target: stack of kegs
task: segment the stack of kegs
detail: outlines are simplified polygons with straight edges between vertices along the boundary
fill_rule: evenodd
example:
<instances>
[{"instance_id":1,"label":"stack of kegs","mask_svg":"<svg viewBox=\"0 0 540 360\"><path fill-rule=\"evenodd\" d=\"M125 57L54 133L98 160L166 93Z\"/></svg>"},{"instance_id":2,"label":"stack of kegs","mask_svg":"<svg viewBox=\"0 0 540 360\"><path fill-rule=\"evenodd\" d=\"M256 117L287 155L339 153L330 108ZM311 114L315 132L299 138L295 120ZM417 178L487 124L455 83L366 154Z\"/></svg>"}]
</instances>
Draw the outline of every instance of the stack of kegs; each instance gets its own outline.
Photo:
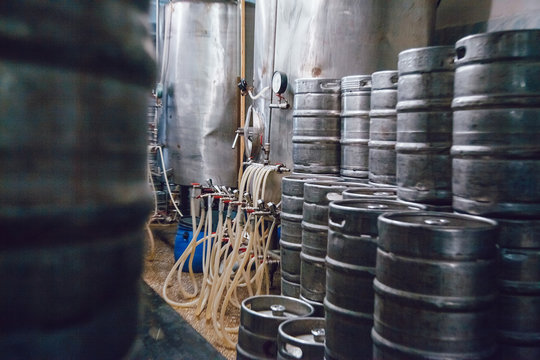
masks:
<instances>
[{"instance_id":1,"label":"stack of kegs","mask_svg":"<svg viewBox=\"0 0 540 360\"><path fill-rule=\"evenodd\" d=\"M456 42L456 59L455 96L453 102L453 143L452 150L453 172L453 204L457 212L486 216L498 220L500 228L498 243L500 252L498 274L499 292L497 318L500 359L540 359L540 120L540 30L519 30L472 35Z\"/></svg>"}]
</instances>

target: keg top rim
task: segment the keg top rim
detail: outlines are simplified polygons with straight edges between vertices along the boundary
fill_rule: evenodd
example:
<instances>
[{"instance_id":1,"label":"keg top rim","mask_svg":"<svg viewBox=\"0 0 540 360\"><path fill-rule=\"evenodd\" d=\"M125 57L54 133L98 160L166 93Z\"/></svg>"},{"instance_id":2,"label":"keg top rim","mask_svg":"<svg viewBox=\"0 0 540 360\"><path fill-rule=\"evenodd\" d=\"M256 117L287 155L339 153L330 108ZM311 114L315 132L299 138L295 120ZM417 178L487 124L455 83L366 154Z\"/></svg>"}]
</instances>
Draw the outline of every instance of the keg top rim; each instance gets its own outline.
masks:
<instances>
[{"instance_id":1,"label":"keg top rim","mask_svg":"<svg viewBox=\"0 0 540 360\"><path fill-rule=\"evenodd\" d=\"M455 55L456 51L454 46L431 46L429 47L424 47L408 49L399 53L398 58L398 70L400 77L412 73L428 73L441 71L452 72L455 70Z\"/></svg>"},{"instance_id":2,"label":"keg top rim","mask_svg":"<svg viewBox=\"0 0 540 360\"><path fill-rule=\"evenodd\" d=\"M290 174L292 175L284 176L282 179L284 180L298 182L305 182L313 180L334 181L338 181L340 178L337 176L326 175L308 174L304 175L298 174Z\"/></svg>"},{"instance_id":3,"label":"keg top rim","mask_svg":"<svg viewBox=\"0 0 540 360\"><path fill-rule=\"evenodd\" d=\"M346 210L358 212L389 212L396 213L394 212L427 211L427 206L420 204L391 199L368 199L353 199L335 200L329 204L330 209L342 210Z\"/></svg>"},{"instance_id":4,"label":"keg top rim","mask_svg":"<svg viewBox=\"0 0 540 360\"><path fill-rule=\"evenodd\" d=\"M289 319L299 317L308 317L314 313L314 309L313 306L297 298L279 295L258 295L250 297L243 300L241 304L241 309L253 316L262 317L270 319ZM251 308L251 303L259 301L265 304L268 303L267 310L270 311L270 306L275 304L282 305L285 303L291 304L295 304L296 308L304 307L305 312L294 312L295 309L285 306L285 312L294 314L294 317L285 315L281 316L269 314L266 314Z\"/></svg>"},{"instance_id":5,"label":"keg top rim","mask_svg":"<svg viewBox=\"0 0 540 360\"><path fill-rule=\"evenodd\" d=\"M431 229L437 231L446 231L467 230L471 231L478 230L487 230L496 228L498 224L495 220L483 217L470 215L442 212L425 211L420 212L405 212L407 213L397 212L385 213L379 217L379 223L384 223L402 227Z\"/></svg>"},{"instance_id":6,"label":"keg top rim","mask_svg":"<svg viewBox=\"0 0 540 360\"><path fill-rule=\"evenodd\" d=\"M358 187L356 188L352 188L344 190L343 194L363 194L370 195L374 192L386 192L390 193L387 195L396 195L397 193L397 189L393 188L369 187ZM386 196L386 194L383 195Z\"/></svg>"},{"instance_id":7,"label":"keg top rim","mask_svg":"<svg viewBox=\"0 0 540 360\"><path fill-rule=\"evenodd\" d=\"M319 345L324 348L324 343L315 341L316 340L310 341L300 338L297 336L308 334L307 332L304 334L297 333L293 334L289 334L285 328L290 327L294 325L303 323L312 324L316 326L324 328L325 322L325 317L307 317L303 318L293 318L285 321L280 324L278 330L278 334L285 339L290 342L307 345Z\"/></svg>"},{"instance_id":8,"label":"keg top rim","mask_svg":"<svg viewBox=\"0 0 540 360\"><path fill-rule=\"evenodd\" d=\"M362 187L369 188L366 184L350 182L345 181L323 180L317 180L313 181L308 181L304 184L309 186L310 187L334 187L334 186L338 187L353 188L357 188Z\"/></svg>"},{"instance_id":9,"label":"keg top rim","mask_svg":"<svg viewBox=\"0 0 540 360\"><path fill-rule=\"evenodd\" d=\"M503 31L489 32L469 35L458 40L455 45L456 53L456 58L455 62L457 67L467 64L477 62L487 62L502 61L524 59L540 59L540 47L537 45L540 40L540 29L517 29Z\"/></svg>"}]
</instances>

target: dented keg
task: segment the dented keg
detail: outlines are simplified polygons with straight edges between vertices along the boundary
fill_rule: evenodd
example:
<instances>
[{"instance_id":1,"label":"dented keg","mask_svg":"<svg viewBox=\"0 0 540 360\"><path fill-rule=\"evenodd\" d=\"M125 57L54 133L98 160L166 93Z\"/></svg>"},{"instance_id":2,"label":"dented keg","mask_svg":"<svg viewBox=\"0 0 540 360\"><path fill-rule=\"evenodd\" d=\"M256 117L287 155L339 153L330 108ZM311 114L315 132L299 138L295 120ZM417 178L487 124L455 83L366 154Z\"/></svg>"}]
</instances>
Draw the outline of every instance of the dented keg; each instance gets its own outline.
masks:
<instances>
[{"instance_id":1,"label":"dented keg","mask_svg":"<svg viewBox=\"0 0 540 360\"><path fill-rule=\"evenodd\" d=\"M497 268L496 261L496 249L497 223L489 219L465 215L428 212L382 214L378 220L379 237L376 264L374 326L372 333L374 344L374 359L492 359L496 351L494 321L495 317L496 281Z\"/></svg>"},{"instance_id":2,"label":"dented keg","mask_svg":"<svg viewBox=\"0 0 540 360\"><path fill-rule=\"evenodd\" d=\"M376 187L372 188L354 188L343 191L342 195L344 199L371 199L375 198L380 199L388 199L390 200L397 199L397 189L385 188L379 188Z\"/></svg>"},{"instance_id":3,"label":"dented keg","mask_svg":"<svg viewBox=\"0 0 540 360\"><path fill-rule=\"evenodd\" d=\"M340 113L341 109L340 94L340 79L303 78L295 80L295 87L293 119L292 154L295 173L340 174Z\"/></svg>"},{"instance_id":4,"label":"dented keg","mask_svg":"<svg viewBox=\"0 0 540 360\"><path fill-rule=\"evenodd\" d=\"M459 40L456 44L456 68L453 128L453 207L462 212L500 217L539 218L540 212L540 106L540 30L517 30L473 35Z\"/></svg>"},{"instance_id":5,"label":"dented keg","mask_svg":"<svg viewBox=\"0 0 540 360\"><path fill-rule=\"evenodd\" d=\"M441 205L451 204L452 191L451 187L452 173L450 150L452 143L452 117L451 104L453 96L454 72L454 49L450 46L438 46L405 50L400 53L398 63L399 77L397 110L398 114L396 151L397 155L396 175L397 173L398 197L403 200Z\"/></svg>"},{"instance_id":6,"label":"dented keg","mask_svg":"<svg viewBox=\"0 0 540 360\"><path fill-rule=\"evenodd\" d=\"M540 354L540 220L502 220L496 219L499 223L499 271L498 275L499 289L497 320L500 359L537 359Z\"/></svg>"},{"instance_id":7,"label":"dented keg","mask_svg":"<svg viewBox=\"0 0 540 360\"><path fill-rule=\"evenodd\" d=\"M278 360L316 360L324 358L325 323L325 319L320 317L315 318L301 318L289 320L280 324L278 331Z\"/></svg>"},{"instance_id":8,"label":"dented keg","mask_svg":"<svg viewBox=\"0 0 540 360\"><path fill-rule=\"evenodd\" d=\"M3 2L0 6L0 85L0 230L0 357L7 359L118 359L126 357L137 334L139 281L142 268L143 227L151 208L151 199L145 179L147 154L147 100L155 66L150 52L146 23L147 2L103 0L99 2L73 0L67 1L27 1Z\"/></svg>"},{"instance_id":9,"label":"dented keg","mask_svg":"<svg viewBox=\"0 0 540 360\"><path fill-rule=\"evenodd\" d=\"M368 178L368 161L369 117L371 86L371 75L355 75L345 77L341 79L341 175L356 178Z\"/></svg>"},{"instance_id":10,"label":"dented keg","mask_svg":"<svg viewBox=\"0 0 540 360\"><path fill-rule=\"evenodd\" d=\"M288 297L272 295L263 295L247 298L241 303L240 324L238 335L237 354L237 360L270 359L275 359L277 355L277 342L278 328L281 323L287 320L300 317L307 317L312 315L314 310L310 305L298 299Z\"/></svg>"},{"instance_id":11,"label":"dented keg","mask_svg":"<svg viewBox=\"0 0 540 360\"><path fill-rule=\"evenodd\" d=\"M398 77L398 71L380 71L372 74L372 87L369 135L369 180L375 183L389 184L396 185L396 154L395 150L396 140L396 112Z\"/></svg>"},{"instance_id":12,"label":"dented keg","mask_svg":"<svg viewBox=\"0 0 540 360\"><path fill-rule=\"evenodd\" d=\"M316 315L322 314L324 310L323 303L325 292L326 277L325 260L327 250L328 228L328 206L331 201L342 199L342 193L345 189L365 186L365 184L343 182L321 181L315 182L307 182L304 186L304 199L302 229L301 272L300 283L301 299L304 299L316 307Z\"/></svg>"},{"instance_id":13,"label":"dented keg","mask_svg":"<svg viewBox=\"0 0 540 360\"><path fill-rule=\"evenodd\" d=\"M281 233L280 245L281 267L281 276L282 280L281 289L281 294L285 296L299 297L300 289L300 256L302 236L302 229L301 225L303 212L304 190L304 185L307 181L320 180L331 180L338 181L338 177L310 174L301 175L293 175L282 178Z\"/></svg>"},{"instance_id":14,"label":"dented keg","mask_svg":"<svg viewBox=\"0 0 540 360\"><path fill-rule=\"evenodd\" d=\"M401 211L418 211L426 209L424 205L410 204L394 200L376 199L365 199L338 200L329 204L329 223L326 263L326 296L324 300L327 335L325 345L325 355L327 360L337 359L342 360L372 359L372 350L371 331L373 324L373 306L374 302L373 281L375 274L375 264L377 248L377 217L383 213Z\"/></svg>"}]
</instances>

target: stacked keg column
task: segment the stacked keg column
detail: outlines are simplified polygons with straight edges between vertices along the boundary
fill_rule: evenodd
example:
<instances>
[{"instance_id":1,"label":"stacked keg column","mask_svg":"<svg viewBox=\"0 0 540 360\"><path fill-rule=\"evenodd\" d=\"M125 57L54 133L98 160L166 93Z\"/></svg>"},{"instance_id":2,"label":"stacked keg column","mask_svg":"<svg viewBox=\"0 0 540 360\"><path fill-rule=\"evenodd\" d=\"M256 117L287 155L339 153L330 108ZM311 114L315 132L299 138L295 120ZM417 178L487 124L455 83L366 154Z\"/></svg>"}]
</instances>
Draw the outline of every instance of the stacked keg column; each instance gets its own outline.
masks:
<instances>
[{"instance_id":1,"label":"stacked keg column","mask_svg":"<svg viewBox=\"0 0 540 360\"><path fill-rule=\"evenodd\" d=\"M403 200L436 205L449 205L451 201L451 166L450 149L452 142L452 118L451 105L453 94L454 68L454 49L450 46L441 46L405 50L399 54L398 67L399 75L397 113L397 141L396 146L397 158L396 171L397 175L398 197Z\"/></svg>"},{"instance_id":2,"label":"stacked keg column","mask_svg":"<svg viewBox=\"0 0 540 360\"><path fill-rule=\"evenodd\" d=\"M372 74L371 110L369 114L370 118L369 135L369 181L376 184L396 185L396 154L395 150L396 140L396 109L397 97L398 75L397 71L380 71Z\"/></svg>"},{"instance_id":3,"label":"stacked keg column","mask_svg":"<svg viewBox=\"0 0 540 360\"><path fill-rule=\"evenodd\" d=\"M453 109L453 204L456 211L496 218L500 225L499 240L500 255L498 329L500 359L540 359L540 130L540 30L520 30L473 35L459 40L456 44L456 70Z\"/></svg>"},{"instance_id":4,"label":"stacked keg column","mask_svg":"<svg viewBox=\"0 0 540 360\"><path fill-rule=\"evenodd\" d=\"M372 352L371 329L373 325L374 294L373 289L373 280L375 276L375 267L377 244L377 217L381 214L388 212L403 211L416 211L425 209L422 205L410 204L393 200L379 199L372 195L372 199L356 199L333 201L329 206L329 218L328 241L326 261L326 295L324 300L327 334L325 345L325 359L330 360L338 359L347 360L372 360Z\"/></svg>"},{"instance_id":5,"label":"stacked keg column","mask_svg":"<svg viewBox=\"0 0 540 360\"><path fill-rule=\"evenodd\" d=\"M340 113L341 109L340 94L340 79L305 78L295 80L295 87L293 122L293 135L292 139L293 147L292 152L294 171L298 173L329 174L340 174Z\"/></svg>"},{"instance_id":6,"label":"stacked keg column","mask_svg":"<svg viewBox=\"0 0 540 360\"><path fill-rule=\"evenodd\" d=\"M328 229L328 207L330 202L334 200L341 200L344 189L368 186L365 184L359 183L328 181L315 181L313 182L307 182L304 186L304 197L302 231L302 241L300 257L301 261L300 267L300 298L314 306L317 315L321 317L324 311L323 303L326 287L326 272L325 259L327 251Z\"/></svg>"},{"instance_id":7,"label":"stacked keg column","mask_svg":"<svg viewBox=\"0 0 540 360\"><path fill-rule=\"evenodd\" d=\"M320 180L337 180L337 177L312 175L310 174L302 175L297 174L282 178L282 199L280 251L281 257L281 295L299 298L300 292L300 257L302 238L302 229L301 225L303 216L304 188L304 184L309 181Z\"/></svg>"},{"instance_id":8,"label":"stacked keg column","mask_svg":"<svg viewBox=\"0 0 540 360\"><path fill-rule=\"evenodd\" d=\"M497 232L496 222L485 218L437 212L384 213L378 220L379 235L376 264L374 323L372 335L374 344L373 359L384 360L423 359L493 359L496 349L495 337L493 325L495 315L496 283L493 275L496 271L496 253L495 240Z\"/></svg>"},{"instance_id":9,"label":"stacked keg column","mask_svg":"<svg viewBox=\"0 0 540 360\"><path fill-rule=\"evenodd\" d=\"M341 78L341 170L340 172L342 176L357 178L368 178L368 151L369 129L370 124L369 117L371 86L371 76L367 75L354 75Z\"/></svg>"}]
</instances>

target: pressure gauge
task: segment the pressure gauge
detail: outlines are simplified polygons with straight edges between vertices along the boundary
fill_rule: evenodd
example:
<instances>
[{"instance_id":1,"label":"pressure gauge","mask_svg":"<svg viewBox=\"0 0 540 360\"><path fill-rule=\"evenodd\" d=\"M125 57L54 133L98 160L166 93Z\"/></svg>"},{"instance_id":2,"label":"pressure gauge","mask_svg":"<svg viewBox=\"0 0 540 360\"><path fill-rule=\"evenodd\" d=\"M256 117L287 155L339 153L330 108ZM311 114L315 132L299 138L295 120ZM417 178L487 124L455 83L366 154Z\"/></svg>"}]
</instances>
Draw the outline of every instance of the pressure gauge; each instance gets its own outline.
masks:
<instances>
[{"instance_id":1,"label":"pressure gauge","mask_svg":"<svg viewBox=\"0 0 540 360\"><path fill-rule=\"evenodd\" d=\"M273 92L280 95L286 91L287 87L287 75L284 73L279 71L275 71L272 77L272 88Z\"/></svg>"}]
</instances>

